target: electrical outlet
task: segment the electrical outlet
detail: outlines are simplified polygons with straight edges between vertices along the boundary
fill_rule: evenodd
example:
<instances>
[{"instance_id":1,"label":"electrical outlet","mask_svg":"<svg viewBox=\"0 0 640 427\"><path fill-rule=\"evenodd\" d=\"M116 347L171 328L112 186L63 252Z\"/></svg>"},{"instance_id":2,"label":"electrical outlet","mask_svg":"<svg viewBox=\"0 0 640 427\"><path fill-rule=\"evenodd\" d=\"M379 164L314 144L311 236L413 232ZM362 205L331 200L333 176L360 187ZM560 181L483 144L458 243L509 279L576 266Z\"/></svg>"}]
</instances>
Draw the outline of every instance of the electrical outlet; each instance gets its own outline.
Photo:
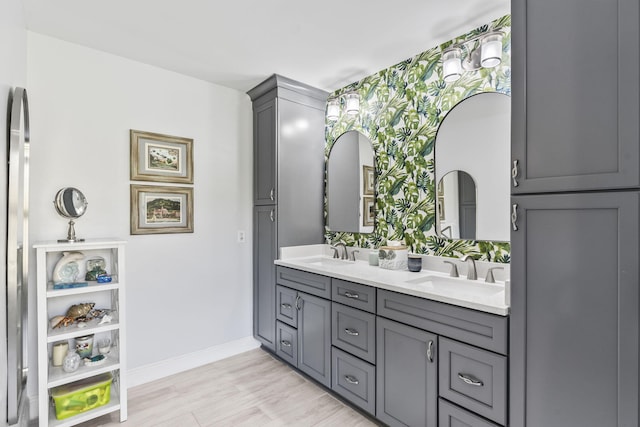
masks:
<instances>
[{"instance_id":1,"label":"electrical outlet","mask_svg":"<svg viewBox=\"0 0 640 427\"><path fill-rule=\"evenodd\" d=\"M244 230L239 230L237 233L237 239L238 243L245 243L246 241L246 235Z\"/></svg>"}]
</instances>

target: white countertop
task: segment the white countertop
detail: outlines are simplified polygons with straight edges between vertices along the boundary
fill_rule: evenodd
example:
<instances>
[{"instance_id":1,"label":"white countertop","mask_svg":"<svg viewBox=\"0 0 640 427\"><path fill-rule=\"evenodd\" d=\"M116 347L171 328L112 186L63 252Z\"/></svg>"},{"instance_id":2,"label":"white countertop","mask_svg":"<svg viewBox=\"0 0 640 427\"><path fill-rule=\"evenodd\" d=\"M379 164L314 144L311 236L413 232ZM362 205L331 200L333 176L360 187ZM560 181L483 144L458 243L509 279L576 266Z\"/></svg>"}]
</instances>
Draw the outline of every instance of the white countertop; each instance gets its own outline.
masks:
<instances>
[{"instance_id":1,"label":"white countertop","mask_svg":"<svg viewBox=\"0 0 640 427\"><path fill-rule=\"evenodd\" d=\"M372 286L379 288L473 309L504 316L509 314L508 295L508 283L498 281L494 284L487 283L482 279L471 281L467 280L462 273L460 278L451 278L448 274L424 269L419 272L411 272L407 270L388 270L375 266L371 266L365 260L347 261L332 258L326 254L325 245L313 245L306 247L296 247L302 249L286 248L281 249L281 258L275 261L276 265L287 267Z\"/></svg>"}]
</instances>

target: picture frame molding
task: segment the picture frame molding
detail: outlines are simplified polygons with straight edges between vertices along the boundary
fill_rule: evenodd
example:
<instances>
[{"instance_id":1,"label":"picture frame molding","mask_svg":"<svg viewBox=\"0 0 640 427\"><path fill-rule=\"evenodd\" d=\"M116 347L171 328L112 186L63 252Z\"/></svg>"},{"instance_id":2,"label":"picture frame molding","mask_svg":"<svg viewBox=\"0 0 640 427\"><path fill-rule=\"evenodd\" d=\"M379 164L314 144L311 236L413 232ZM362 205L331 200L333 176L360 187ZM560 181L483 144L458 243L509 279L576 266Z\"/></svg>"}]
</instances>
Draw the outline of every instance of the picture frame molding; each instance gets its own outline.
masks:
<instances>
[{"instance_id":1,"label":"picture frame molding","mask_svg":"<svg viewBox=\"0 0 640 427\"><path fill-rule=\"evenodd\" d=\"M375 180L374 167L372 166L363 165L363 195L369 195L373 196L375 188L374 189L375 184Z\"/></svg>"},{"instance_id":2,"label":"picture frame molding","mask_svg":"<svg viewBox=\"0 0 640 427\"><path fill-rule=\"evenodd\" d=\"M130 179L134 181L145 181L171 183L186 184L193 184L193 139L150 132L130 129ZM170 149L179 149L183 154L180 167L184 168L184 173L159 170L156 171L146 166L146 161L149 154L142 145L144 140L150 140L156 142L158 146Z\"/></svg>"},{"instance_id":3,"label":"picture frame molding","mask_svg":"<svg viewBox=\"0 0 640 427\"><path fill-rule=\"evenodd\" d=\"M193 216L194 211L193 206L193 187L167 186L144 185L130 184L130 235L136 235L159 234L186 233L193 233ZM184 217L184 226L163 226L153 227L142 225L140 198L144 193L159 194L172 194L184 196L186 207L182 210Z\"/></svg>"}]
</instances>

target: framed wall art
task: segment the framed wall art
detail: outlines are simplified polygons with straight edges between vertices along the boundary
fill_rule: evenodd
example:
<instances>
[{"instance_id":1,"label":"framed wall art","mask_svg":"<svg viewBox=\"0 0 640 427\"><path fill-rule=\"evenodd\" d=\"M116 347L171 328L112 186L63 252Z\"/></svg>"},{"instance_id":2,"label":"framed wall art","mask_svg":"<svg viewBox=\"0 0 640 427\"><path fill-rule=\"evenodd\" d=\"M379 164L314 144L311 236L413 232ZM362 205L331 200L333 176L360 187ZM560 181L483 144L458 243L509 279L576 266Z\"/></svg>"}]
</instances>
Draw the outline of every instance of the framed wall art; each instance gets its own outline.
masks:
<instances>
[{"instance_id":1,"label":"framed wall art","mask_svg":"<svg viewBox=\"0 0 640 427\"><path fill-rule=\"evenodd\" d=\"M374 226L375 210L375 205L373 197L363 197L363 226Z\"/></svg>"},{"instance_id":2,"label":"framed wall art","mask_svg":"<svg viewBox=\"0 0 640 427\"><path fill-rule=\"evenodd\" d=\"M145 234L188 233L193 233L193 188L189 187L149 186L131 184L131 227L130 231L132 235Z\"/></svg>"},{"instance_id":3,"label":"framed wall art","mask_svg":"<svg viewBox=\"0 0 640 427\"><path fill-rule=\"evenodd\" d=\"M363 165L363 195L374 195L374 166L369 166Z\"/></svg>"},{"instance_id":4,"label":"framed wall art","mask_svg":"<svg viewBox=\"0 0 640 427\"><path fill-rule=\"evenodd\" d=\"M193 184L193 139L140 131L131 129L130 134L130 160L131 180Z\"/></svg>"}]
</instances>

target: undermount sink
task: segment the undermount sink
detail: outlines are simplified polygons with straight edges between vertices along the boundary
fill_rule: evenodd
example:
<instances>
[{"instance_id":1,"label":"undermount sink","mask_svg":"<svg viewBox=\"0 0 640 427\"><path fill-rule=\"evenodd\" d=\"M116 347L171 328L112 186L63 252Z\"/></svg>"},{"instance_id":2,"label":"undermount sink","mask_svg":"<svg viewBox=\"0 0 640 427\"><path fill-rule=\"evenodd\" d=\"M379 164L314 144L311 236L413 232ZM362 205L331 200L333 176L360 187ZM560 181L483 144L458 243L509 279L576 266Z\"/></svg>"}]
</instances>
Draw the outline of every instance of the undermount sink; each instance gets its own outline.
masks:
<instances>
[{"instance_id":1,"label":"undermount sink","mask_svg":"<svg viewBox=\"0 0 640 427\"><path fill-rule=\"evenodd\" d=\"M316 257L307 259L301 261L307 264L319 266L330 267L344 266L353 264L353 262L351 261L344 260L325 257Z\"/></svg>"},{"instance_id":2,"label":"undermount sink","mask_svg":"<svg viewBox=\"0 0 640 427\"><path fill-rule=\"evenodd\" d=\"M483 281L474 280L470 280L463 278L454 278L429 275L406 281L405 283L413 285L421 285L433 289L438 288L451 293L461 293L488 296L492 296L504 291L504 285L499 283L487 283Z\"/></svg>"}]
</instances>

